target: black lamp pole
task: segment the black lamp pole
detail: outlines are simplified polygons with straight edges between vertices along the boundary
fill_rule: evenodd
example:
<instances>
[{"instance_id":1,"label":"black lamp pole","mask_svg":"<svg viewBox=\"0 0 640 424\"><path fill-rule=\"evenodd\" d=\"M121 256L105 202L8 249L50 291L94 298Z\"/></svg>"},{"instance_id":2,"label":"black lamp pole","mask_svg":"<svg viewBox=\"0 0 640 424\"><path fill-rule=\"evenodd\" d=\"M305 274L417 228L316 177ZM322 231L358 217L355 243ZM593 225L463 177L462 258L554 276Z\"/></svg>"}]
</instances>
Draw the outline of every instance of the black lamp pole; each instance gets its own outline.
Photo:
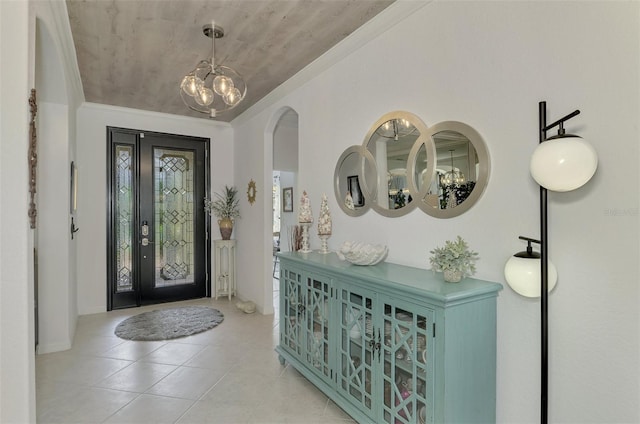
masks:
<instances>
[{"instance_id":1,"label":"black lamp pole","mask_svg":"<svg viewBox=\"0 0 640 424\"><path fill-rule=\"evenodd\" d=\"M548 418L548 231L547 208L547 189L540 185L540 233L541 277L541 424L547 424ZM563 137L564 133L563 122L579 114L579 109L548 125L546 123L546 102L542 101L539 104L539 143L547 141L546 133L550 129L559 125L558 135Z\"/></svg>"},{"instance_id":2,"label":"black lamp pole","mask_svg":"<svg viewBox=\"0 0 640 424\"><path fill-rule=\"evenodd\" d=\"M548 410L548 288L548 270L547 205L547 189L540 185L540 221L541 277L541 424L547 424ZM546 140L546 102L543 101L539 103L539 142L542 143Z\"/></svg>"}]
</instances>

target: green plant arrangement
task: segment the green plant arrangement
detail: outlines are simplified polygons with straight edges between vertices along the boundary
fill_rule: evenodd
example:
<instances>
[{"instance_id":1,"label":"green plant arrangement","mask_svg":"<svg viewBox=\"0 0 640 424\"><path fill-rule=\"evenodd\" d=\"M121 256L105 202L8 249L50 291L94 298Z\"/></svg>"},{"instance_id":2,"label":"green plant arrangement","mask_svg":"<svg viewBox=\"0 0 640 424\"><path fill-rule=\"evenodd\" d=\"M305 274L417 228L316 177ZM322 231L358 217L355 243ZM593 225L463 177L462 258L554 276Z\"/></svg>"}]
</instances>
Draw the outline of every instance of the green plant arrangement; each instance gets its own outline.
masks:
<instances>
[{"instance_id":1,"label":"green plant arrangement","mask_svg":"<svg viewBox=\"0 0 640 424\"><path fill-rule=\"evenodd\" d=\"M237 194L237 189L234 187L225 186L224 193L214 193L216 199L213 201L207 198L204 199L204 209L209 213L214 215L219 218L218 223L223 241L224 240L229 240L233 229L233 219L240 217Z\"/></svg>"},{"instance_id":2,"label":"green plant arrangement","mask_svg":"<svg viewBox=\"0 0 640 424\"><path fill-rule=\"evenodd\" d=\"M430 261L433 271L439 272L443 272L445 281L452 282L457 282L466 277L474 274L476 270L475 267L475 262L478 258L478 253L469 249L468 244L459 235L456 241L446 241L445 246L436 248L430 251L432 255Z\"/></svg>"},{"instance_id":3,"label":"green plant arrangement","mask_svg":"<svg viewBox=\"0 0 640 424\"><path fill-rule=\"evenodd\" d=\"M239 210L239 199L237 199L237 189L234 187L225 186L225 189L223 193L213 193L217 199L213 200L206 198L204 200L204 206L205 210L219 218L227 218L232 219L240 217Z\"/></svg>"}]
</instances>

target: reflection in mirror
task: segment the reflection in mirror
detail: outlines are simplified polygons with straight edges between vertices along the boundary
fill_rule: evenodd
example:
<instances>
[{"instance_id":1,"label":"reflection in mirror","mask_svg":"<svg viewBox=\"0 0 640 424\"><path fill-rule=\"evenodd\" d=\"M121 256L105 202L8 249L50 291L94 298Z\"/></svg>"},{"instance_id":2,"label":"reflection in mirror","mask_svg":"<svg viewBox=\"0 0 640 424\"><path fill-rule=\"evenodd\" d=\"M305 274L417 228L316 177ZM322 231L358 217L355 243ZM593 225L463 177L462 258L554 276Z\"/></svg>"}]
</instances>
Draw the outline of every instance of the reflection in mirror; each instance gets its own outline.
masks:
<instances>
[{"instance_id":1,"label":"reflection in mirror","mask_svg":"<svg viewBox=\"0 0 640 424\"><path fill-rule=\"evenodd\" d=\"M429 185L431 180L428 170L427 149L425 144L420 144L416 156L415 160L414 173L413 177L418 191L421 191L425 185Z\"/></svg>"},{"instance_id":2,"label":"reflection in mirror","mask_svg":"<svg viewBox=\"0 0 640 424\"><path fill-rule=\"evenodd\" d=\"M408 136L415 133L417 130L415 126L407 119L403 118L397 118L395 119L391 119L385 122L376 129L375 133L381 137L389 139L393 139L395 141L399 141L399 138Z\"/></svg>"},{"instance_id":3,"label":"reflection in mirror","mask_svg":"<svg viewBox=\"0 0 640 424\"><path fill-rule=\"evenodd\" d=\"M367 149L374 157L378 173L378 190L376 198L377 205L384 209L398 209L404 207L408 201L408 186L406 182L406 172L407 162L410 150L420 133L406 120L394 119L384 123L373 133L367 144ZM394 130L384 130L385 126L390 127Z\"/></svg>"},{"instance_id":4,"label":"reflection in mirror","mask_svg":"<svg viewBox=\"0 0 640 424\"><path fill-rule=\"evenodd\" d=\"M414 176L421 201L419 206L430 215L442 218L454 217L466 211L472 206L482 193L488 180L489 158L484 142L477 132L465 124L451 121L438 124L430 129L432 141L436 151L435 173L432 173L427 188L418 177ZM419 151L415 161L416 171L420 165Z\"/></svg>"},{"instance_id":5,"label":"reflection in mirror","mask_svg":"<svg viewBox=\"0 0 640 424\"><path fill-rule=\"evenodd\" d=\"M362 154L363 146L352 146L346 150L339 159L334 174L334 189L336 198L341 209L350 216L359 216L365 213L368 209L367 200L360 184L364 158Z\"/></svg>"},{"instance_id":6,"label":"reflection in mirror","mask_svg":"<svg viewBox=\"0 0 640 424\"><path fill-rule=\"evenodd\" d=\"M436 147L437 157L436 171L437 175L429 194L438 194L438 209L450 209L456 207L467 199L475 186L478 163L477 153L467 137L455 131L441 131L432 136Z\"/></svg>"},{"instance_id":7,"label":"reflection in mirror","mask_svg":"<svg viewBox=\"0 0 640 424\"><path fill-rule=\"evenodd\" d=\"M373 127L365 141L367 155L375 164L374 170L369 167L365 169L364 181L365 191L372 194L371 205L375 210L387 216L401 216L416 206L411 204L413 197L410 192L407 174L407 170L409 155L413 146L426 128L416 116L406 112L392 112L382 117Z\"/></svg>"}]
</instances>

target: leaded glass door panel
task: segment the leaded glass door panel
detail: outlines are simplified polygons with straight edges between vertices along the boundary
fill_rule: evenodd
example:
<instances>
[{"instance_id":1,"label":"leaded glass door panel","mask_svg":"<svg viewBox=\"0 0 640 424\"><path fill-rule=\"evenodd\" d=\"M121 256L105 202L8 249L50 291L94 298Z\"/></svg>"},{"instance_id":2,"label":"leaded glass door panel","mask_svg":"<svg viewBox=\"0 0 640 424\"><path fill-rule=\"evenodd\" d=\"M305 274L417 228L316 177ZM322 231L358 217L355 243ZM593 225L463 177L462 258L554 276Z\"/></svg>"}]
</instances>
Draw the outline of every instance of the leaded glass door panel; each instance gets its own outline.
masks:
<instances>
[{"instance_id":1,"label":"leaded glass door panel","mask_svg":"<svg viewBox=\"0 0 640 424\"><path fill-rule=\"evenodd\" d=\"M207 139L110 128L110 166L109 271L109 309L206 296L209 290L207 253L208 249L207 237L209 221L203 210L203 201L206 190L206 161Z\"/></svg>"}]
</instances>

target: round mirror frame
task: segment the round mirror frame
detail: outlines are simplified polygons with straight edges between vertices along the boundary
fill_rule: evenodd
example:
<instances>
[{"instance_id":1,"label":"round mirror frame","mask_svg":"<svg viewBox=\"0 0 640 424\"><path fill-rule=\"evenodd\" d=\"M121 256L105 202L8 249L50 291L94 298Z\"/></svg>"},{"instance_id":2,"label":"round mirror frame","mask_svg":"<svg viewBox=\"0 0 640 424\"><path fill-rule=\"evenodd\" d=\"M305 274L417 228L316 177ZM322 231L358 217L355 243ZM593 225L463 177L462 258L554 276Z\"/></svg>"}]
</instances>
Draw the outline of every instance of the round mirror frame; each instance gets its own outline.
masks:
<instances>
[{"instance_id":1,"label":"round mirror frame","mask_svg":"<svg viewBox=\"0 0 640 424\"><path fill-rule=\"evenodd\" d=\"M346 184L348 183L340 180L341 173L343 165L347 159L352 155L356 155L357 157L356 161L358 161L356 175L361 182L362 180L362 172L364 168L364 163L365 159L363 146L358 145L356 146L352 146L346 149L339 158L334 173L334 193L340 208L348 215L354 217L361 216L369 210L369 200L367 196L364 197L364 205L353 209L348 208L345 203L345 199L348 189L343 191L341 189L341 183Z\"/></svg>"},{"instance_id":2,"label":"round mirror frame","mask_svg":"<svg viewBox=\"0 0 640 424\"><path fill-rule=\"evenodd\" d=\"M436 176L436 168L437 162L432 165L429 177L428 184L423 184L423 186L419 191L412 177L409 181L410 191L417 193L415 197L418 201L416 203L419 208L429 215L438 218L450 218L458 216L467 211L476 203L483 193L488 183L490 167L490 159L486 145L478 132L470 126L464 123L456 121L444 121L430 127L427 134L428 139L427 143L431 145L435 156L437 148L433 139L435 135L441 132L446 131L456 132L466 137L472 145L476 152L478 160L478 174L476 179L474 188L466 199L455 207L448 209L436 209L422 200L427 194L430 184ZM408 175L414 175L417 157L421 145L417 140L410 153L409 160Z\"/></svg>"},{"instance_id":3,"label":"round mirror frame","mask_svg":"<svg viewBox=\"0 0 640 424\"><path fill-rule=\"evenodd\" d=\"M338 160L334 173L334 192L339 206L347 215L355 217L362 215L371 209L386 217L401 217L417 208L432 216L438 218L450 218L460 215L470 209L482 195L488 183L490 168L490 160L487 147L479 133L469 125L456 121L446 121L427 127L422 120L412 113L403 111L395 111L384 115L374 123L364 138L362 145L351 146L344 151ZM380 180L375 158L367 146L375 131L383 124L391 119L405 119L412 123L420 133L409 152L406 169L408 189L413 201L398 209L390 209L381 207L377 201L377 190ZM423 201L436 174L437 156L437 147L433 138L437 134L444 131L456 132L466 137L475 149L478 159L478 172L475 186L467 198L455 207L448 209L437 209ZM354 154L359 157L355 160L359 162L357 174L365 201L363 206L352 209L348 208L345 204L346 191L342 192L339 187L346 182L340 180L342 167L346 160ZM423 145L427 155L427 167L428 173L422 187L418 188L414 176L417 168L417 161ZM370 174L378 176L376 179L365 177Z\"/></svg>"},{"instance_id":4,"label":"round mirror frame","mask_svg":"<svg viewBox=\"0 0 640 424\"><path fill-rule=\"evenodd\" d=\"M394 111L384 115L374 123L364 138L363 144L365 160L363 163L363 190L371 199L369 203L372 209L383 216L390 217L398 217L403 216L415 209L417 204L415 194L416 192L408 188L413 201L406 203L403 207L396 209L381 206L378 202L378 188L382 182L381 177L376 165L376 161L368 146L373 136L380 127L385 123L391 120L408 120L416 129L420 133L413 145L422 144L421 140L423 140L429 129L420 118L410 112L400 111ZM411 180L409 170L411 159L411 154L409 154L405 166L407 181ZM377 177L374 182L366 176L370 174L376 175ZM372 167L371 172L367 172L365 165L370 163ZM433 161L433 155L427 155L427 159ZM385 186L388 181L384 181Z\"/></svg>"}]
</instances>

